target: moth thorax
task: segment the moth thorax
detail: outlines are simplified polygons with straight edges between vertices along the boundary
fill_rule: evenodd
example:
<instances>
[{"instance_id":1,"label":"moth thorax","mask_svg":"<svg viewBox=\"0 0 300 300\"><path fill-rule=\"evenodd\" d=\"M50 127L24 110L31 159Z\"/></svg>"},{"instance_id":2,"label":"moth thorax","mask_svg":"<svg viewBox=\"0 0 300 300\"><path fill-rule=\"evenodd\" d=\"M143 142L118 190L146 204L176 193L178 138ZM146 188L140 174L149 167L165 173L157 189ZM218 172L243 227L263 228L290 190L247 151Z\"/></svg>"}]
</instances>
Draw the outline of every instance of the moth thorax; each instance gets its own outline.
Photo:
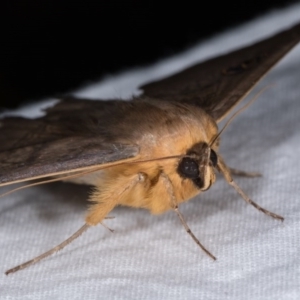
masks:
<instances>
[{"instance_id":1,"label":"moth thorax","mask_svg":"<svg viewBox=\"0 0 300 300\"><path fill-rule=\"evenodd\" d=\"M212 167L216 167L218 159L216 152L210 148L208 144L204 142L201 142L194 145L187 151L186 155L180 161L178 165L177 172L183 179L192 180L196 187L202 190L206 190L210 187L214 180L215 175L212 170Z\"/></svg>"}]
</instances>

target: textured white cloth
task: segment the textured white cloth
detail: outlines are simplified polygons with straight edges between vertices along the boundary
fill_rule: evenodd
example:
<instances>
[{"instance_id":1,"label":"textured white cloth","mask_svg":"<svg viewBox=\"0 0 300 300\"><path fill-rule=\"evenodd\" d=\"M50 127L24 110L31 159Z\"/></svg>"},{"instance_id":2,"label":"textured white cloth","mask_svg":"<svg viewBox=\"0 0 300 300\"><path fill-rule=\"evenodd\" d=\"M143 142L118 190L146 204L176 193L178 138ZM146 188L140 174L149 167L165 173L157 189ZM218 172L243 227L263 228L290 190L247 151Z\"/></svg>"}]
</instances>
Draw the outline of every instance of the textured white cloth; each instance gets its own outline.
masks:
<instances>
[{"instance_id":1,"label":"textured white cloth","mask_svg":"<svg viewBox=\"0 0 300 300\"><path fill-rule=\"evenodd\" d=\"M221 152L229 165L238 169L262 172L264 177L255 179L235 178L241 187L257 202L264 207L286 217L283 223L269 218L245 203L222 178L208 191L180 207L191 228L205 246L219 259L215 262L202 252L185 232L176 215L171 212L158 216L152 216L147 211L121 207L113 211L114 220L107 220L106 224L116 230L113 234L101 226L92 228L61 252L29 268L9 276L4 275L5 270L38 255L61 242L81 226L83 222L88 190L83 186L59 183L36 187L21 191L0 199L0 299L87 299L228 299L232 300L249 299L300 299L300 173L299 169L300 125L300 44L280 62L256 88L256 92L267 85L274 84L248 109L235 119L222 136ZM185 52L150 67L127 72L82 89L76 95L95 98L127 98L137 93L136 85L170 74L196 62L228 51L287 28L300 20L300 3L286 9L270 13L252 22L217 35ZM18 111L24 115L35 116L41 105L33 105ZM42 106L50 104L47 100Z\"/></svg>"}]
</instances>

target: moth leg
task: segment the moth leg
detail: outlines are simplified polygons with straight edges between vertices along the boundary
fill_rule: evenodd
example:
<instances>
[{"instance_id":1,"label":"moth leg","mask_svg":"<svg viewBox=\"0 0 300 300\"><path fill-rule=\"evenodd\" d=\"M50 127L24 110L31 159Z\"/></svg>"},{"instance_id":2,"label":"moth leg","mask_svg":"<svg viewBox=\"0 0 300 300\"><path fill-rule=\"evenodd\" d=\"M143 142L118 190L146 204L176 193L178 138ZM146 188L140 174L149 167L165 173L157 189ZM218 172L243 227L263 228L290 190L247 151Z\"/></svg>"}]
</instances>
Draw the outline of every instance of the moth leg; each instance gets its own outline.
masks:
<instances>
[{"instance_id":1,"label":"moth leg","mask_svg":"<svg viewBox=\"0 0 300 300\"><path fill-rule=\"evenodd\" d=\"M40 261L41 260L57 252L62 249L69 244L78 237L90 227L88 224L84 224L84 225L66 240L65 241L46 252L24 263L6 271L5 274L8 275L8 274L16 272L25 268Z\"/></svg>"},{"instance_id":2,"label":"moth leg","mask_svg":"<svg viewBox=\"0 0 300 300\"><path fill-rule=\"evenodd\" d=\"M8 270L4 273L7 275L18 271L30 266L55 253L61 250L66 247L66 246L72 242L87 230L87 229L91 226L85 223L82 227L73 234L67 239L58 245L42 254L28 261ZM110 231L113 232L113 230L106 226L107 225L101 224ZM114 217L108 217L104 219L111 219Z\"/></svg>"},{"instance_id":3,"label":"moth leg","mask_svg":"<svg viewBox=\"0 0 300 300\"><path fill-rule=\"evenodd\" d=\"M261 173L255 172L247 172L233 168L229 168L229 170L232 176L233 175L244 177L251 177L249 178L256 177L261 177L262 175Z\"/></svg>"},{"instance_id":4,"label":"moth leg","mask_svg":"<svg viewBox=\"0 0 300 300\"><path fill-rule=\"evenodd\" d=\"M250 204L260 211L267 215L279 220L283 221L285 219L284 218L263 208L249 198L241 188L236 184L231 175L230 169L227 167L222 158L218 154L218 159L217 168L223 175L228 184L230 184L246 202Z\"/></svg>"},{"instance_id":5,"label":"moth leg","mask_svg":"<svg viewBox=\"0 0 300 300\"><path fill-rule=\"evenodd\" d=\"M115 181L113 185L109 186L106 190L101 190L97 191L97 190L93 193L90 200L95 203L90 208L87 216L86 217L86 223L90 225L96 225L102 222L102 221L107 215L111 211L119 204L122 198L126 197L130 192L137 184L145 181L145 174L139 173L129 177L126 181L122 177L122 181Z\"/></svg>"},{"instance_id":6,"label":"moth leg","mask_svg":"<svg viewBox=\"0 0 300 300\"><path fill-rule=\"evenodd\" d=\"M117 190L113 189L111 194L108 194L113 198L108 198L107 201L98 203L92 206L92 209L86 219L86 223L77 231L66 240L60 244L46 252L24 263L6 271L5 274L7 275L9 274L25 268L40 261L41 260L61 250L77 238L91 226L100 223L109 230L113 231L101 222L105 219L107 215L118 203L118 199L128 190L129 190L139 182L144 180L144 174L138 174L131 178L127 181Z\"/></svg>"},{"instance_id":7,"label":"moth leg","mask_svg":"<svg viewBox=\"0 0 300 300\"><path fill-rule=\"evenodd\" d=\"M214 260L216 260L216 257L209 252L200 242L196 236L193 233L190 228L187 224L183 216L179 210L176 198L174 192L173 186L170 179L169 178L165 173L161 173L161 178L162 178L164 182L171 201L171 206L172 208L179 218L186 231L192 238L199 247L210 257Z\"/></svg>"}]
</instances>

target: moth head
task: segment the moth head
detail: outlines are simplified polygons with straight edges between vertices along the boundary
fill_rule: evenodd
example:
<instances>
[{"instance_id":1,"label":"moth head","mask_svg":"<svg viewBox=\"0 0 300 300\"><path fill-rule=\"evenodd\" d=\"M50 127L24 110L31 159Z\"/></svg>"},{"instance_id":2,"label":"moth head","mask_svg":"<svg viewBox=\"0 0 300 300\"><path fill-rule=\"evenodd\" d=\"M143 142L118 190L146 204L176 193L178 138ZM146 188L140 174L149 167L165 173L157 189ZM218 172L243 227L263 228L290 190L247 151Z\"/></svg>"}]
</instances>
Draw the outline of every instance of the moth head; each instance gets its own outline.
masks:
<instances>
[{"instance_id":1,"label":"moth head","mask_svg":"<svg viewBox=\"0 0 300 300\"><path fill-rule=\"evenodd\" d=\"M199 142L191 147L187 152L185 156L180 160L177 169L178 174L181 178L192 181L196 187L202 191L209 189L211 185L215 182L215 174L213 169L217 166L218 161L218 157L215 151L205 142Z\"/></svg>"}]
</instances>

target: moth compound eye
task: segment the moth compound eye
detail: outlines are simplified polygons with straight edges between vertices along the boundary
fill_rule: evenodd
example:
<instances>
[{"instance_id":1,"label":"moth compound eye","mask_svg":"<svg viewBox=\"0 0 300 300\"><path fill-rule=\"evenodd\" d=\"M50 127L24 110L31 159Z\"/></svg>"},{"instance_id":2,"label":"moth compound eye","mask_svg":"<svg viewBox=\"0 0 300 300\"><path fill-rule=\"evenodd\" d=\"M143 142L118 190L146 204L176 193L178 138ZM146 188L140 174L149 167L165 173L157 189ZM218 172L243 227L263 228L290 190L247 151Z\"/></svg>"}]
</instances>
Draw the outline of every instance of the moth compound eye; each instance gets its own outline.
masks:
<instances>
[{"instance_id":1,"label":"moth compound eye","mask_svg":"<svg viewBox=\"0 0 300 300\"><path fill-rule=\"evenodd\" d=\"M199 177L199 168L198 163L193 159L188 157L184 157L179 164L178 168L178 172L184 177L187 178L194 179Z\"/></svg>"},{"instance_id":2,"label":"moth compound eye","mask_svg":"<svg viewBox=\"0 0 300 300\"><path fill-rule=\"evenodd\" d=\"M218 159L217 155L215 151L211 149L210 156L210 160L213 166L216 167L217 163L218 163Z\"/></svg>"}]
</instances>

